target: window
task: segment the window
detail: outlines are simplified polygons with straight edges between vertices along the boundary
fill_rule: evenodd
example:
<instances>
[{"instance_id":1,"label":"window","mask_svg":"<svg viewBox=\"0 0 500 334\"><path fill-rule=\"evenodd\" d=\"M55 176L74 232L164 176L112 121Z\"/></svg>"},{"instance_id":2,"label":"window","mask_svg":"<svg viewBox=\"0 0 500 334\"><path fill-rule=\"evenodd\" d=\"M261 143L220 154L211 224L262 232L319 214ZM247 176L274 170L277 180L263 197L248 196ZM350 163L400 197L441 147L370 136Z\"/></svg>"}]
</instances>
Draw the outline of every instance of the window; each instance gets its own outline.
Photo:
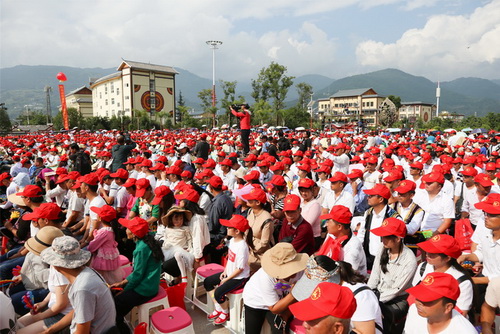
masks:
<instances>
[{"instance_id":1,"label":"window","mask_svg":"<svg viewBox=\"0 0 500 334\"><path fill-rule=\"evenodd\" d=\"M120 93L120 92L119 88L116 88L116 94L119 95Z\"/></svg>"},{"instance_id":2,"label":"window","mask_svg":"<svg viewBox=\"0 0 500 334\"><path fill-rule=\"evenodd\" d=\"M107 84L105 84L105 94L107 94L108 90Z\"/></svg>"},{"instance_id":3,"label":"window","mask_svg":"<svg viewBox=\"0 0 500 334\"><path fill-rule=\"evenodd\" d=\"M115 99L113 98L111 98L111 104L114 105L115 103Z\"/></svg>"},{"instance_id":4,"label":"window","mask_svg":"<svg viewBox=\"0 0 500 334\"><path fill-rule=\"evenodd\" d=\"M99 92L99 98L102 99L102 92Z\"/></svg>"},{"instance_id":5,"label":"window","mask_svg":"<svg viewBox=\"0 0 500 334\"><path fill-rule=\"evenodd\" d=\"M105 105L108 105L108 99L105 100Z\"/></svg>"},{"instance_id":6,"label":"window","mask_svg":"<svg viewBox=\"0 0 500 334\"><path fill-rule=\"evenodd\" d=\"M111 92L112 93L114 93L114 83L112 83L110 84L111 88L110 86Z\"/></svg>"},{"instance_id":7,"label":"window","mask_svg":"<svg viewBox=\"0 0 500 334\"><path fill-rule=\"evenodd\" d=\"M120 102L117 102L117 107L120 107Z\"/></svg>"},{"instance_id":8,"label":"window","mask_svg":"<svg viewBox=\"0 0 500 334\"><path fill-rule=\"evenodd\" d=\"M110 116L109 115L108 111L107 109L105 113L106 117Z\"/></svg>"},{"instance_id":9,"label":"window","mask_svg":"<svg viewBox=\"0 0 500 334\"><path fill-rule=\"evenodd\" d=\"M129 87L129 83L126 83L125 86L128 87Z\"/></svg>"},{"instance_id":10,"label":"window","mask_svg":"<svg viewBox=\"0 0 500 334\"><path fill-rule=\"evenodd\" d=\"M362 107L365 107L365 104L367 103L363 102L362 105Z\"/></svg>"},{"instance_id":11,"label":"window","mask_svg":"<svg viewBox=\"0 0 500 334\"><path fill-rule=\"evenodd\" d=\"M370 106L374 107L372 106L374 106L374 102L370 102Z\"/></svg>"},{"instance_id":12,"label":"window","mask_svg":"<svg viewBox=\"0 0 500 334\"><path fill-rule=\"evenodd\" d=\"M128 100L129 98L129 96L125 96L125 100Z\"/></svg>"}]
</instances>

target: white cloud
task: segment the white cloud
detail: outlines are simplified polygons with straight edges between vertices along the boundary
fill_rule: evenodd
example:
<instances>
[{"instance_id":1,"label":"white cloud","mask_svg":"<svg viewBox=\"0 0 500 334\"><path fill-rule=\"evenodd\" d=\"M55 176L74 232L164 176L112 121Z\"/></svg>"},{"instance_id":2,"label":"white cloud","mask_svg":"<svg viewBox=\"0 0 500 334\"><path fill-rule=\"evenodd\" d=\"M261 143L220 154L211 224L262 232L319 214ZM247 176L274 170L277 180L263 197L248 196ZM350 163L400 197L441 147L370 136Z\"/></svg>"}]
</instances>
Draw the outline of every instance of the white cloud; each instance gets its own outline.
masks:
<instances>
[{"instance_id":1,"label":"white cloud","mask_svg":"<svg viewBox=\"0 0 500 334\"><path fill-rule=\"evenodd\" d=\"M463 76L480 76L497 79L500 68L500 5L500 0L495 0L482 7L478 8L470 15L440 15L431 17L422 29L412 29L405 32L397 42L386 44L372 40L368 40L359 44L356 50L357 59L361 65L380 68L391 67L398 68L411 73L418 73L437 80L451 79Z\"/></svg>"}]
</instances>

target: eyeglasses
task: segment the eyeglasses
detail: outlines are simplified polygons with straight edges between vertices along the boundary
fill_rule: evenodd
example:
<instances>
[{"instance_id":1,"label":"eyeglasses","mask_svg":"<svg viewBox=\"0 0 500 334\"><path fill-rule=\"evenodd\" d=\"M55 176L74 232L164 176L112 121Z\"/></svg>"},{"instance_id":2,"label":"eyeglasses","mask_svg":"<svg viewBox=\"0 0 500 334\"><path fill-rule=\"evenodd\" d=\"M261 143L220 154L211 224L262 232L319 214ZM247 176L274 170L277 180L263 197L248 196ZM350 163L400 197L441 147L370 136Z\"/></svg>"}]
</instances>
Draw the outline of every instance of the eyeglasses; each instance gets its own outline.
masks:
<instances>
[{"instance_id":1,"label":"eyeglasses","mask_svg":"<svg viewBox=\"0 0 500 334\"><path fill-rule=\"evenodd\" d=\"M491 218L500 218L500 214L496 214L486 213L486 217Z\"/></svg>"}]
</instances>

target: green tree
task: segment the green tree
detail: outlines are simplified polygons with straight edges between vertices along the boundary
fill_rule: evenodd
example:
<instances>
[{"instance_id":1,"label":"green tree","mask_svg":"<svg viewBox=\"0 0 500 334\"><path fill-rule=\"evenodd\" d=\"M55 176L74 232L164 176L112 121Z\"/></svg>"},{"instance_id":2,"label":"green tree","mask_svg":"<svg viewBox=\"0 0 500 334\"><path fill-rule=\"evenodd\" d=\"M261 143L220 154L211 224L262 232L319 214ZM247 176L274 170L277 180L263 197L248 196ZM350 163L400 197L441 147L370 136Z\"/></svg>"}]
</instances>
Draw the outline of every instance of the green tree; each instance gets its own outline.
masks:
<instances>
[{"instance_id":1,"label":"green tree","mask_svg":"<svg viewBox=\"0 0 500 334\"><path fill-rule=\"evenodd\" d=\"M31 110L26 111L28 112L23 112L22 114L18 116L17 121L19 124L24 125L43 125L47 124L47 116L44 112L37 110L33 111Z\"/></svg>"},{"instance_id":2,"label":"green tree","mask_svg":"<svg viewBox=\"0 0 500 334\"><path fill-rule=\"evenodd\" d=\"M307 106L310 102L313 94L313 89L311 85L303 82L296 84L296 88L299 96L297 104L297 107L301 108L303 111L307 111Z\"/></svg>"},{"instance_id":3,"label":"green tree","mask_svg":"<svg viewBox=\"0 0 500 334\"><path fill-rule=\"evenodd\" d=\"M83 126L84 129L92 131L103 130L110 130L111 128L110 123L110 119L106 117L98 116L93 116L84 119Z\"/></svg>"},{"instance_id":4,"label":"green tree","mask_svg":"<svg viewBox=\"0 0 500 334\"><path fill-rule=\"evenodd\" d=\"M217 107L212 107L212 90L210 89L204 89L198 93L198 98L200 99L202 108L205 114L208 114L212 120L212 126L215 127L216 125L216 118L215 118L217 110Z\"/></svg>"},{"instance_id":5,"label":"green tree","mask_svg":"<svg viewBox=\"0 0 500 334\"><path fill-rule=\"evenodd\" d=\"M401 97L393 95L390 95L386 98L388 98L395 104L396 108L396 110L399 110L401 106Z\"/></svg>"},{"instance_id":6,"label":"green tree","mask_svg":"<svg viewBox=\"0 0 500 334\"><path fill-rule=\"evenodd\" d=\"M81 129L84 121L83 115L75 108L68 108L67 110L68 114L69 128L77 127ZM53 123L54 129L61 129L65 126L63 124L62 113L60 110L57 115L53 118Z\"/></svg>"},{"instance_id":7,"label":"green tree","mask_svg":"<svg viewBox=\"0 0 500 334\"><path fill-rule=\"evenodd\" d=\"M9 108L5 107L5 103L0 103L0 131L5 132L9 132L12 130L12 126L10 118L7 112L8 109Z\"/></svg>"},{"instance_id":8,"label":"green tree","mask_svg":"<svg viewBox=\"0 0 500 334\"><path fill-rule=\"evenodd\" d=\"M226 81L220 80L220 85L223 91L224 96L221 100L221 109L225 110L225 114L222 116L220 118L221 123L228 123L230 126L233 122L233 116L230 111L230 106L234 104L241 104L245 102L245 98L241 95L236 98L236 91L237 81Z\"/></svg>"},{"instance_id":9,"label":"green tree","mask_svg":"<svg viewBox=\"0 0 500 334\"><path fill-rule=\"evenodd\" d=\"M252 108L253 109L253 113L251 119L252 126L253 125L258 125L269 124L273 122L273 118L272 109L271 105L266 101L262 100L260 100L254 104Z\"/></svg>"},{"instance_id":10,"label":"green tree","mask_svg":"<svg viewBox=\"0 0 500 334\"><path fill-rule=\"evenodd\" d=\"M271 64L266 68L262 68L256 80L252 80L252 86L253 90L252 95L256 102L261 101L268 101L268 99L272 99L272 106L276 121L276 125L281 125L281 117L283 113L284 103L289 89L293 84L294 76L286 76L287 68L272 61Z\"/></svg>"},{"instance_id":11,"label":"green tree","mask_svg":"<svg viewBox=\"0 0 500 334\"><path fill-rule=\"evenodd\" d=\"M289 109L284 110L284 122L286 126L292 129L301 126L305 127L309 127L310 123L310 114L306 111L301 107L301 106L297 105Z\"/></svg>"}]
</instances>

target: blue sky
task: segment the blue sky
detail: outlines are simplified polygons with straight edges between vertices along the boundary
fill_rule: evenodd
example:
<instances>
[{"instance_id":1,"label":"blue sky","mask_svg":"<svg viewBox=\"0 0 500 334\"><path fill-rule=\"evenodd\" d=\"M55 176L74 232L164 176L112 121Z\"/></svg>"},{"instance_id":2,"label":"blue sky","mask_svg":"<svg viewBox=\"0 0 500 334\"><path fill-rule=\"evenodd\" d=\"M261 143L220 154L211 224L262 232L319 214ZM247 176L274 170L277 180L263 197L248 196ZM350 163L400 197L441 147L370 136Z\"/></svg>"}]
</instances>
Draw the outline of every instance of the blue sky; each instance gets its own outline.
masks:
<instances>
[{"instance_id":1,"label":"blue sky","mask_svg":"<svg viewBox=\"0 0 500 334\"><path fill-rule=\"evenodd\" d=\"M223 45L216 51L217 79L245 81L257 77L258 72L272 61L287 66L289 75L319 74L336 78L387 68L397 68L414 75L421 75L435 81L446 81L461 77L480 77L488 79L500 79L500 0L257 0L251 1L229 0L195 0L179 1L157 0L88 0L84 2L72 0L1 0L0 5L0 68L18 65L59 65L83 67L117 67L122 58L183 68L203 77L212 78L212 53L204 41L213 39L223 41Z\"/></svg>"}]
</instances>

